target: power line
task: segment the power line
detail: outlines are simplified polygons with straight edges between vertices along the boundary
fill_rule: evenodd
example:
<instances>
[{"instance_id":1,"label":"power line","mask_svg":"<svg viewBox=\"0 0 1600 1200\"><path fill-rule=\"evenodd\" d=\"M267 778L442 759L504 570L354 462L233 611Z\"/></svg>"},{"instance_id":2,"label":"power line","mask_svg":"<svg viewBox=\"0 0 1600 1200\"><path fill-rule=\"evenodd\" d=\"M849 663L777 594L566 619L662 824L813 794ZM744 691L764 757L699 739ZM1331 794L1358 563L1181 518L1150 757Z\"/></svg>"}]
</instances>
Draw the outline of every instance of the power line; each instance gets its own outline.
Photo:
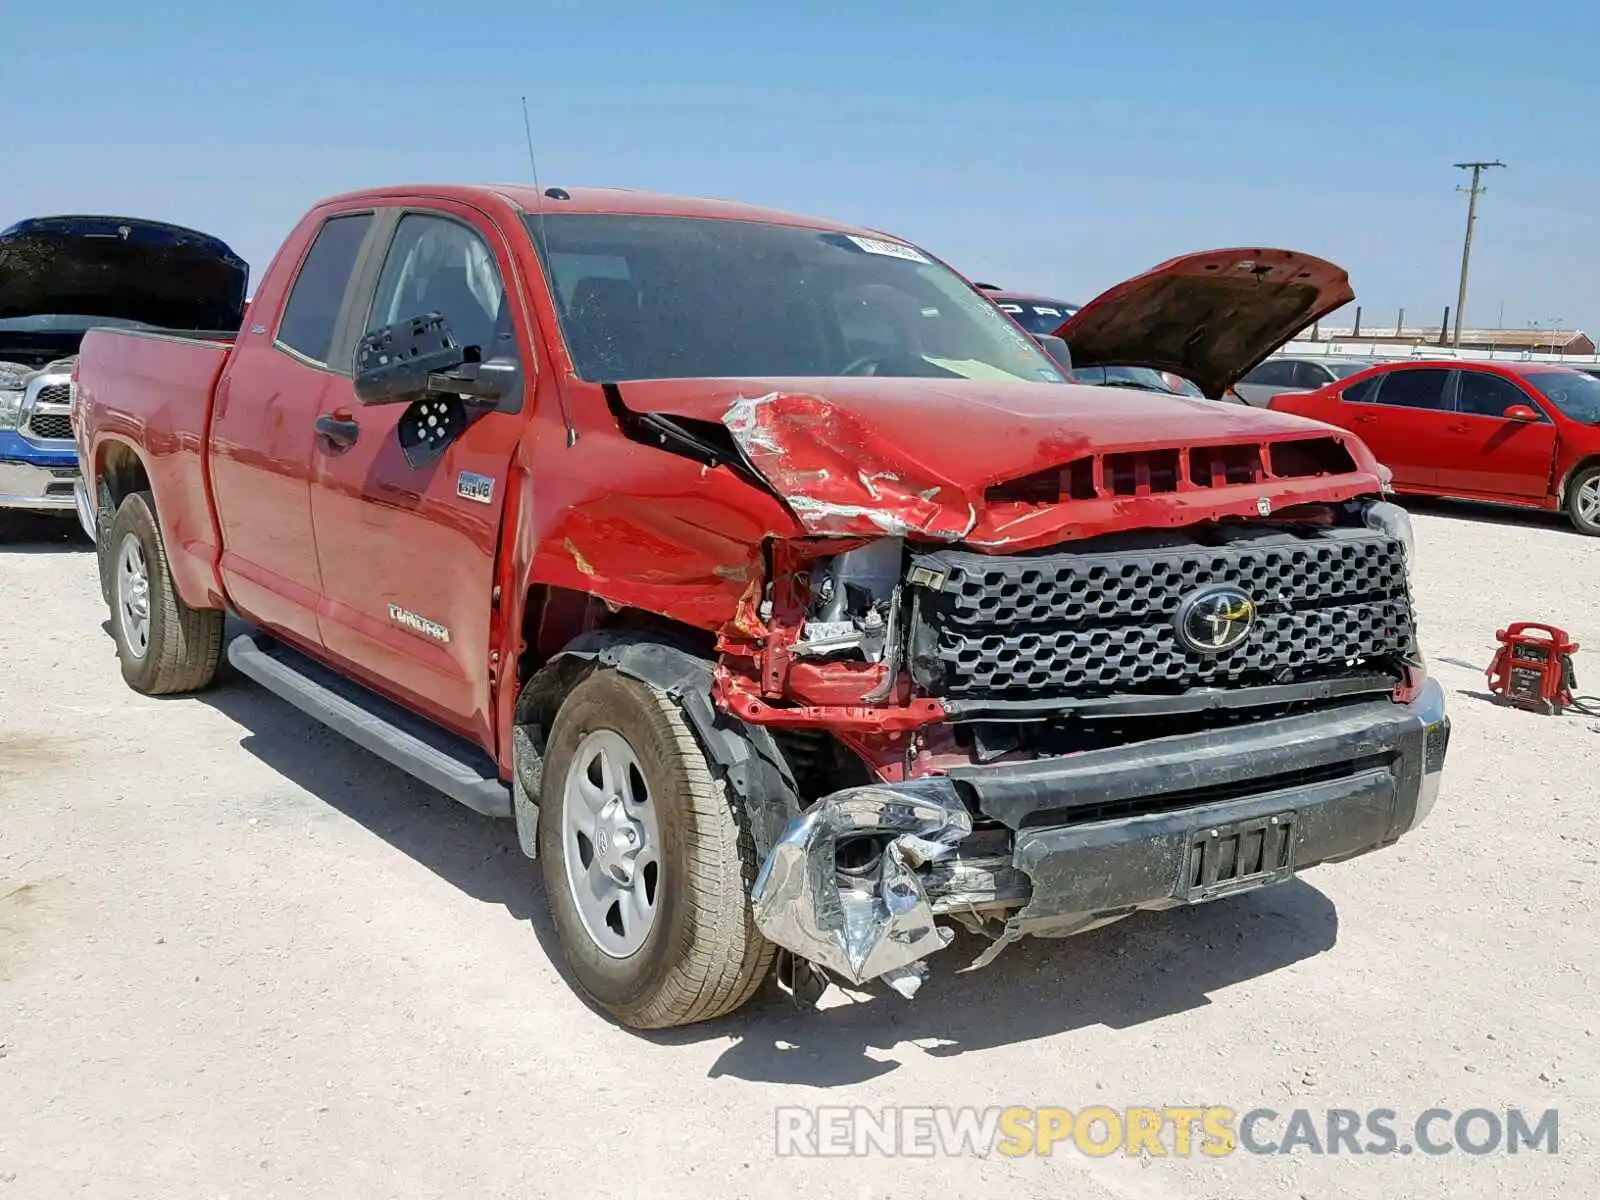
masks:
<instances>
[{"instance_id":1,"label":"power line","mask_svg":"<svg viewBox=\"0 0 1600 1200\"><path fill-rule=\"evenodd\" d=\"M1483 170L1491 168L1504 168L1506 164L1497 160L1493 161L1464 162L1453 164L1457 169L1470 170L1472 174L1471 187L1465 188L1459 187L1455 190L1469 193L1468 213L1463 248L1454 328L1453 343L1458 348L1460 344L1467 296L1469 266L1478 197L1485 189L1481 182Z\"/></svg>"}]
</instances>

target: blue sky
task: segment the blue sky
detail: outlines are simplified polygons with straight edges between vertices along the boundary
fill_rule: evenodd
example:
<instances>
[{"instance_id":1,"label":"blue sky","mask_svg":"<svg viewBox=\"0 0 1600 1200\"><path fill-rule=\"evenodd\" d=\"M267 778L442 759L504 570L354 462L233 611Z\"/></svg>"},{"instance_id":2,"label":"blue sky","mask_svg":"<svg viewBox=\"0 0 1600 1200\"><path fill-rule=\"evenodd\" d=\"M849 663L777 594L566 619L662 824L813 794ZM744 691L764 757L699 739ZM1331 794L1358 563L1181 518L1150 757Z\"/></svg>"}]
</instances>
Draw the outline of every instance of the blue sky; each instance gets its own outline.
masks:
<instances>
[{"instance_id":1,"label":"blue sky","mask_svg":"<svg viewBox=\"0 0 1600 1200\"><path fill-rule=\"evenodd\" d=\"M519 95L530 96L542 182L608 184L733 197L889 229L923 244L975 278L1080 300L1173 254L1224 245L1279 245L1325 255L1349 269L1368 323L1437 321L1454 298L1465 211L1455 160L1503 158L1480 205L1468 322L1600 327L1600 160L1592 131L1600 113L1600 7L1563 0L1529 9L1477 0L1316 5L1221 2L826 4L452 3L281 0L272 5L167 1L158 18L126 3L83 0L67 5L7 4L0 20L6 63L0 106L6 169L0 176L0 223L53 211L107 211L173 220L223 236L261 272L284 233L315 198L357 186L415 180L526 180Z\"/></svg>"}]
</instances>

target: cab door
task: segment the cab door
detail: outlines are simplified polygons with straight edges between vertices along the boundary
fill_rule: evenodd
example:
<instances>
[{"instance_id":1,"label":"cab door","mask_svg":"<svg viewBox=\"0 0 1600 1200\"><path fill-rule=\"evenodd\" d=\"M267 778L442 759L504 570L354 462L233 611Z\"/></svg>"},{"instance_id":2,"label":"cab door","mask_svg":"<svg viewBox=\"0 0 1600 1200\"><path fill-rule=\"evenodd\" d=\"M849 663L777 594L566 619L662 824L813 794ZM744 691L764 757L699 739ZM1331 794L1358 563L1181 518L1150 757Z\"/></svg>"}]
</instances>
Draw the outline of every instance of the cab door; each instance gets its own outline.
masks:
<instances>
[{"instance_id":1,"label":"cab door","mask_svg":"<svg viewBox=\"0 0 1600 1200\"><path fill-rule=\"evenodd\" d=\"M294 248L304 255L285 263L289 294L257 296L227 369L217 385L208 444L212 491L221 537L220 573L232 602L250 619L309 648L321 642L317 610L321 595L321 574L313 528L311 495L316 417L330 394L348 393L349 381L331 360L373 222L372 211L329 215ZM278 313L262 321L256 314Z\"/></svg>"},{"instance_id":2,"label":"cab door","mask_svg":"<svg viewBox=\"0 0 1600 1200\"><path fill-rule=\"evenodd\" d=\"M1341 393L1336 412L1326 419L1357 434L1380 462L1392 470L1394 487L1401 490L1433 491L1438 485L1437 458L1445 427L1454 416L1449 409L1450 368L1407 367L1372 376Z\"/></svg>"},{"instance_id":3,"label":"cab door","mask_svg":"<svg viewBox=\"0 0 1600 1200\"><path fill-rule=\"evenodd\" d=\"M484 215L465 205L441 201L429 207L387 211L387 249L371 270L363 312L344 351L351 359L360 333L433 312L441 313L462 345L479 345L484 357L512 357L523 371L520 392L490 411L475 411L468 424L433 460L413 466L402 447L400 425L417 411L404 403L359 406L351 380L323 396L314 456L311 506L322 581L320 628L325 650L361 680L487 747L495 746L490 659L496 557L512 459L525 425L521 397L532 396L533 359L521 297L506 288L510 258L503 236Z\"/></svg>"},{"instance_id":4,"label":"cab door","mask_svg":"<svg viewBox=\"0 0 1600 1200\"><path fill-rule=\"evenodd\" d=\"M1446 424L1439 445L1439 488L1443 491L1525 500L1543 498L1549 491L1556 440L1556 428L1535 397L1512 378L1484 369L1462 368L1458 373L1452 417ZM1538 415L1534 421L1507 419L1505 412L1518 405Z\"/></svg>"}]
</instances>

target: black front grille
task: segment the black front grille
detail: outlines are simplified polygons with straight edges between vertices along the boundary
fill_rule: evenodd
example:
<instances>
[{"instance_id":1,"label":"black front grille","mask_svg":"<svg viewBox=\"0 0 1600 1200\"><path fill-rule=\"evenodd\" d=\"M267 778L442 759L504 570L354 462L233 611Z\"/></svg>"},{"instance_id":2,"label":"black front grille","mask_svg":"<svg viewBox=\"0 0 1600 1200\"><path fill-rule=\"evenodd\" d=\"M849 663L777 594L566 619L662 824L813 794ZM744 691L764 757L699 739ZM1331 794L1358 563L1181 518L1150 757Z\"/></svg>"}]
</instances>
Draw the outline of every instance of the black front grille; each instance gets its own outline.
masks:
<instances>
[{"instance_id":1,"label":"black front grille","mask_svg":"<svg viewBox=\"0 0 1600 1200\"><path fill-rule=\"evenodd\" d=\"M69 418L66 414L45 414L36 412L31 417L28 424L28 432L34 437L42 439L72 439L73 433Z\"/></svg>"},{"instance_id":2,"label":"black front grille","mask_svg":"<svg viewBox=\"0 0 1600 1200\"><path fill-rule=\"evenodd\" d=\"M1283 682L1398 658L1414 651L1415 633L1400 543L1365 528L1292 531L1245 526L1215 533L1216 545L1189 539L1117 549L1094 543L1077 552L1000 557L951 550L916 556L913 563L917 616L912 633L913 676L927 694L949 697L1033 697L1179 691L1189 687ZM1230 651L1210 655L1191 649L1178 636L1175 617L1186 595L1213 585L1236 585L1256 603L1257 619L1248 639Z\"/></svg>"},{"instance_id":3,"label":"black front grille","mask_svg":"<svg viewBox=\"0 0 1600 1200\"><path fill-rule=\"evenodd\" d=\"M40 403L66 405L70 403L71 397L71 385L67 383L42 385L36 393L36 401Z\"/></svg>"}]
</instances>

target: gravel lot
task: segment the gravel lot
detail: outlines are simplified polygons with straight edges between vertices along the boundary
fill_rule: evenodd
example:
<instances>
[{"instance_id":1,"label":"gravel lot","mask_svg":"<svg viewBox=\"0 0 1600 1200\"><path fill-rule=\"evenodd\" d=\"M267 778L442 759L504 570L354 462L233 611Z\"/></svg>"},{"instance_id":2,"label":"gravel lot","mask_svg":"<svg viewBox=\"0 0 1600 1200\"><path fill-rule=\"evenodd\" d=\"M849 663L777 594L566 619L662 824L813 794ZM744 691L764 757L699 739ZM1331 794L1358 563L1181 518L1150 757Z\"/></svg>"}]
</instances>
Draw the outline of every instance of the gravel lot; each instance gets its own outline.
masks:
<instances>
[{"instance_id":1,"label":"gravel lot","mask_svg":"<svg viewBox=\"0 0 1600 1200\"><path fill-rule=\"evenodd\" d=\"M1074 941L1014 946L990 970L959 976L947 954L918 999L829 997L825 1012L798 1013L774 997L714 1026L643 1038L614 1027L576 999L561 978L537 880L509 830L438 797L236 676L201 698L143 699L119 679L87 547L30 526L0 536L0 1161L0 1197L830 1197L1468 1197L1600 1195L1596 884L1600 845L1600 718L1519 715L1482 698L1495 628L1513 619L1549 619L1580 639L1580 689L1600 693L1600 625L1593 598L1600 547L1551 520L1433 504L1418 510L1418 590L1426 651L1450 694L1456 731L1440 806L1400 847L1229 902L1121 924ZM1087 1158L1064 1146L1052 1158L776 1158L776 1105L1227 1105L1236 1109L1393 1108L1402 1128L1426 1108L1560 1110L1560 1153L1190 1158Z\"/></svg>"}]
</instances>

